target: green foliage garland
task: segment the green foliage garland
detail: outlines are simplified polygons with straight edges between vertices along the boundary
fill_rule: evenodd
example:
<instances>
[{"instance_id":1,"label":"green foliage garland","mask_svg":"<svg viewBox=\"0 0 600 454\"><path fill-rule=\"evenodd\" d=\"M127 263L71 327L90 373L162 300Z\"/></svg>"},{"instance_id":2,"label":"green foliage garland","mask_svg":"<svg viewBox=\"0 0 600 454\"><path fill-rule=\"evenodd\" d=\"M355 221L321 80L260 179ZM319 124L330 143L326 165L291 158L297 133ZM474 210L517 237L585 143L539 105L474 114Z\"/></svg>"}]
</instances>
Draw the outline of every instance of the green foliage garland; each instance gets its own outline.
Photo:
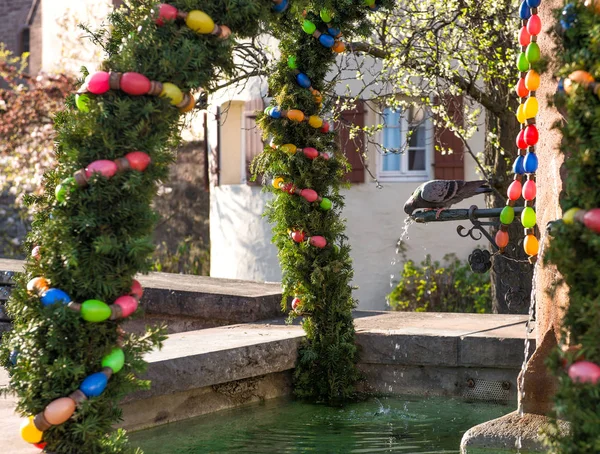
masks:
<instances>
[{"instance_id":1,"label":"green foliage garland","mask_svg":"<svg viewBox=\"0 0 600 454\"><path fill-rule=\"evenodd\" d=\"M550 364L558 378L559 385L556 397L555 416L571 423L570 433L561 435L556 425L548 435L553 452L580 454L600 452L600 385L574 383L567 374L563 364L570 365L580 353L587 360L600 365L600 271L598 259L600 252L600 236L579 223L569 223L561 222L552 228L553 237L546 255L547 259L556 265L569 289L569 305L563 320L561 343L580 347L577 352L564 352L559 348L550 358ZM561 149L565 156L566 177L561 202L564 211L576 207L586 210L600 207L600 186L597 179L600 174L600 101L594 92L574 83L571 94L557 96L558 107L563 109L568 120L560 125L563 136ZM559 76L566 77L575 70L589 71L597 80L600 76L600 49L597 44L600 33L600 15L580 4L571 6L571 17L562 14L562 10L555 10L556 21L567 19L572 26L565 31L558 29L557 40L560 63Z\"/></svg>"},{"instance_id":2,"label":"green foliage garland","mask_svg":"<svg viewBox=\"0 0 600 454\"><path fill-rule=\"evenodd\" d=\"M49 403L76 390L85 377L100 370L101 358L112 350L118 342L118 321L89 323L62 304L43 307L39 298L28 293L25 286L32 277L43 276L77 302L94 299L110 302L129 292L134 274L149 270L149 255L154 248L150 238L155 218L149 204L157 189L157 182L166 178L182 123L178 111L164 98L145 96L132 97L121 91L112 90L101 96L90 96L89 113L77 111L71 95L64 110L55 117L57 167L47 172L44 179L45 193L31 199L36 211L32 232L27 239L28 247L41 246L41 260L29 259L6 308L14 321L14 330L3 338L1 360L9 367L11 388L19 396L18 411L25 415L37 415ZM136 71L153 80L175 83L184 93L200 87L209 89L218 77L233 75L235 67L231 54L233 39L222 40L210 35L198 35L184 25L169 22L158 28L154 22L156 1L130 0L126 6L110 15L111 28L92 35L108 56L99 69L117 72ZM116 403L127 393L148 385L135 377L146 367L142 356L164 340L162 329L148 329L145 335L126 334L122 344L126 359L125 368L112 377L104 393L81 404L71 419L44 432L47 450L56 453L117 453L130 451L122 431L114 432L112 427L122 417ZM218 24L227 24L239 38L258 34L260 24L271 15L271 2L250 0L214 1L177 0L169 3L183 11L204 10ZM73 190L64 204L58 203L54 196L55 185L99 158L113 160L136 149L151 155L152 163L144 172L122 172L109 179L95 175L87 188ZM18 351L16 366L12 367L8 359L11 351Z\"/></svg>"}]
</instances>

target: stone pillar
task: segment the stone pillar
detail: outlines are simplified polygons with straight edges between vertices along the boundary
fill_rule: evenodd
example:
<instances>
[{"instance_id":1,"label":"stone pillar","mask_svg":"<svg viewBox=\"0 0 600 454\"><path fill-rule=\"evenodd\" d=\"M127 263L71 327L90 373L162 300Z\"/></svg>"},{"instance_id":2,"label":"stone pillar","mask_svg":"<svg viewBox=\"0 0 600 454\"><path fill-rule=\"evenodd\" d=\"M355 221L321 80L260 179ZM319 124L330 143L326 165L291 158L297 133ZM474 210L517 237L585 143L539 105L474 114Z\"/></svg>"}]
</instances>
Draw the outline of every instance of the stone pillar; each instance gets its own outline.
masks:
<instances>
[{"instance_id":1,"label":"stone pillar","mask_svg":"<svg viewBox=\"0 0 600 454\"><path fill-rule=\"evenodd\" d=\"M563 178L562 166L564 159L559 150L562 134L553 126L562 120L562 115L554 108L548 105L556 90L557 83L554 75L557 65L553 57L556 53L553 37L548 33L554 20L551 10L562 7L562 0L544 0L538 12L543 25L542 33L537 37L542 56L551 60L548 69L542 76L540 86L536 94L540 108L537 122L540 138L537 148L539 163L537 174L537 198L536 202L537 222L544 240L544 246L548 245L548 235L544 235L548 222L562 218L562 211L559 204L559 199L563 186ZM523 408L525 412L544 415L552 408L553 392L555 388L555 379L547 372L544 362L550 350L554 347L559 336L560 322L564 307L568 299L567 290L564 286L557 289L553 295L548 294L548 290L554 288L558 277L555 266L544 266L540 262L536 278L536 351L529 361L525 374Z\"/></svg>"}]
</instances>

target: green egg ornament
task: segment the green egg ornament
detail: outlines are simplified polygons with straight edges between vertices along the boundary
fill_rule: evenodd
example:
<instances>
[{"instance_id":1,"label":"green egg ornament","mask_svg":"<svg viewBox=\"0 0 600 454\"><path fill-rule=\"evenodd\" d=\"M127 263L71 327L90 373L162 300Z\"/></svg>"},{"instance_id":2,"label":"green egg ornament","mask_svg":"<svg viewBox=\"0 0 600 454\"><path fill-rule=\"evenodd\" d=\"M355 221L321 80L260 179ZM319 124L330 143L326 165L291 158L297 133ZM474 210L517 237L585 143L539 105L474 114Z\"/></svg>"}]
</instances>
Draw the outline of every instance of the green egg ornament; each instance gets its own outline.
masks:
<instances>
[{"instance_id":1,"label":"green egg ornament","mask_svg":"<svg viewBox=\"0 0 600 454\"><path fill-rule=\"evenodd\" d=\"M119 348L115 348L107 355L103 358L101 363L102 367L107 367L111 368L114 373L118 372L123 368L125 358L123 350Z\"/></svg>"},{"instance_id":2,"label":"green egg ornament","mask_svg":"<svg viewBox=\"0 0 600 454\"><path fill-rule=\"evenodd\" d=\"M302 29L308 34L312 34L314 33L316 29L316 25L310 21L309 20L305 20L302 25Z\"/></svg>"},{"instance_id":3,"label":"green egg ornament","mask_svg":"<svg viewBox=\"0 0 600 454\"><path fill-rule=\"evenodd\" d=\"M535 42L531 42L527 47L525 52L527 61L531 64L533 64L540 60L540 50L539 45Z\"/></svg>"},{"instance_id":4,"label":"green egg ornament","mask_svg":"<svg viewBox=\"0 0 600 454\"><path fill-rule=\"evenodd\" d=\"M287 61L289 69L296 69L297 67L296 57L294 56L289 56Z\"/></svg>"},{"instance_id":5,"label":"green egg ornament","mask_svg":"<svg viewBox=\"0 0 600 454\"><path fill-rule=\"evenodd\" d=\"M321 19L326 23L329 23L332 19L332 15L330 11L328 9L324 8L322 10L321 8L320 15Z\"/></svg>"},{"instance_id":6,"label":"green egg ornament","mask_svg":"<svg viewBox=\"0 0 600 454\"><path fill-rule=\"evenodd\" d=\"M55 191L55 196L57 201L61 203L65 202L68 194L72 192L74 188L75 180L73 177L69 177L64 180L58 185L56 186Z\"/></svg>"},{"instance_id":7,"label":"green egg ornament","mask_svg":"<svg viewBox=\"0 0 600 454\"><path fill-rule=\"evenodd\" d=\"M536 215L535 210L531 207L525 207L521 215L521 222L524 228L533 228L536 224Z\"/></svg>"},{"instance_id":8,"label":"green egg ornament","mask_svg":"<svg viewBox=\"0 0 600 454\"><path fill-rule=\"evenodd\" d=\"M109 306L105 303L101 301L91 299L93 300L87 300L82 303L81 310L81 315L84 320L91 322L101 322L108 319L111 314L111 310Z\"/></svg>"},{"instance_id":9,"label":"green egg ornament","mask_svg":"<svg viewBox=\"0 0 600 454\"><path fill-rule=\"evenodd\" d=\"M502 224L507 225L512 223L515 215L513 207L509 206L505 206L502 210L500 216L500 220Z\"/></svg>"},{"instance_id":10,"label":"green egg ornament","mask_svg":"<svg viewBox=\"0 0 600 454\"><path fill-rule=\"evenodd\" d=\"M79 111L86 113L89 112L89 105L90 97L86 94L77 94L75 98L76 107L77 107Z\"/></svg>"},{"instance_id":11,"label":"green egg ornament","mask_svg":"<svg viewBox=\"0 0 600 454\"><path fill-rule=\"evenodd\" d=\"M324 197L321 201L319 206L320 206L321 209L327 211L331 209L332 207L332 203L330 199Z\"/></svg>"},{"instance_id":12,"label":"green egg ornament","mask_svg":"<svg viewBox=\"0 0 600 454\"><path fill-rule=\"evenodd\" d=\"M526 52L520 52L517 58L517 67L520 72L524 72L528 71L529 67L529 62L526 56Z\"/></svg>"}]
</instances>

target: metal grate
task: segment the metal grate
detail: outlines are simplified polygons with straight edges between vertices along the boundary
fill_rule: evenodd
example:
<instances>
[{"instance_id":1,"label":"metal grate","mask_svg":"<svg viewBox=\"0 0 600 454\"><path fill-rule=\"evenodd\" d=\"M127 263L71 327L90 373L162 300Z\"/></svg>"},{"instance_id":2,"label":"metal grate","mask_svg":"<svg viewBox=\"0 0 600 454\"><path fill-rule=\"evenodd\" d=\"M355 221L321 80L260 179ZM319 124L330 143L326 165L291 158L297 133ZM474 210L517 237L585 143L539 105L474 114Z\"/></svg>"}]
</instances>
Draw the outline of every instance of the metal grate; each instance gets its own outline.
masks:
<instances>
[{"instance_id":1,"label":"metal grate","mask_svg":"<svg viewBox=\"0 0 600 454\"><path fill-rule=\"evenodd\" d=\"M481 400L495 402L507 402L510 397L510 383L501 381L492 381L480 379L470 379L464 389L463 396L464 398L474 400Z\"/></svg>"}]
</instances>

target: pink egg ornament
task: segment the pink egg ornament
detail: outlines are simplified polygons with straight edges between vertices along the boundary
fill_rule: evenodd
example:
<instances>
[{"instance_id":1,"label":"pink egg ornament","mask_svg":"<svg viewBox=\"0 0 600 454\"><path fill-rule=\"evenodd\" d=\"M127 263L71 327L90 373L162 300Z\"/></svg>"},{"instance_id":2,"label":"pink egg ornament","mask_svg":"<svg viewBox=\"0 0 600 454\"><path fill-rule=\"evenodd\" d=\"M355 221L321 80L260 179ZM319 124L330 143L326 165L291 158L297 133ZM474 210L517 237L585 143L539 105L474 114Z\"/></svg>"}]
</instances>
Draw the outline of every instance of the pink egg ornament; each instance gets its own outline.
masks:
<instances>
[{"instance_id":1,"label":"pink egg ornament","mask_svg":"<svg viewBox=\"0 0 600 454\"><path fill-rule=\"evenodd\" d=\"M318 195L315 190L309 189L305 189L301 190L300 195L305 198L308 202L313 202L317 200L318 196Z\"/></svg>"},{"instance_id":2,"label":"pink egg ornament","mask_svg":"<svg viewBox=\"0 0 600 454\"><path fill-rule=\"evenodd\" d=\"M105 93L110 89L110 85L109 81L110 77L109 73L104 71L100 71L95 73L91 74L86 78L85 83L89 92L99 95Z\"/></svg>"},{"instance_id":3,"label":"pink egg ornament","mask_svg":"<svg viewBox=\"0 0 600 454\"><path fill-rule=\"evenodd\" d=\"M310 245L321 249L325 247L327 243L326 239L322 236L311 236L309 239L309 243Z\"/></svg>"},{"instance_id":4,"label":"pink egg ornament","mask_svg":"<svg viewBox=\"0 0 600 454\"><path fill-rule=\"evenodd\" d=\"M600 367L594 363L587 361L579 361L571 365L568 370L568 374L572 381L578 383L586 383L597 384L600 380Z\"/></svg>"},{"instance_id":5,"label":"pink egg ornament","mask_svg":"<svg viewBox=\"0 0 600 454\"><path fill-rule=\"evenodd\" d=\"M583 218L583 222L586 227L592 230L597 233L600 233L600 208L595 208L586 212Z\"/></svg>"},{"instance_id":6,"label":"pink egg ornament","mask_svg":"<svg viewBox=\"0 0 600 454\"><path fill-rule=\"evenodd\" d=\"M114 303L115 305L120 306L122 310L122 314L123 318L127 317L134 313L138 306L138 301L132 296L126 295L128 296L122 296L116 299Z\"/></svg>"},{"instance_id":7,"label":"pink egg ornament","mask_svg":"<svg viewBox=\"0 0 600 454\"><path fill-rule=\"evenodd\" d=\"M177 8L171 5L164 4L159 5L158 17L155 22L159 26L164 26L164 21L169 20L176 20L178 11Z\"/></svg>"},{"instance_id":8,"label":"pink egg ornament","mask_svg":"<svg viewBox=\"0 0 600 454\"><path fill-rule=\"evenodd\" d=\"M518 180L514 180L510 185L508 188L507 193L509 200L514 201L518 200L520 198L522 189L522 185L520 181Z\"/></svg>"},{"instance_id":9,"label":"pink egg ornament","mask_svg":"<svg viewBox=\"0 0 600 454\"><path fill-rule=\"evenodd\" d=\"M134 72L127 72L122 75L120 83L121 90L128 94L136 96L147 94L151 88L151 83L149 79L142 74Z\"/></svg>"},{"instance_id":10,"label":"pink egg ornament","mask_svg":"<svg viewBox=\"0 0 600 454\"><path fill-rule=\"evenodd\" d=\"M143 288L140 283L140 282L135 279L133 279L130 291L131 296L132 295L139 300L142 298L143 294Z\"/></svg>"},{"instance_id":11,"label":"pink egg ornament","mask_svg":"<svg viewBox=\"0 0 600 454\"><path fill-rule=\"evenodd\" d=\"M315 148L309 147L303 149L303 153L307 158L312 160L313 159L317 158L319 156L319 152Z\"/></svg>"},{"instance_id":12,"label":"pink egg ornament","mask_svg":"<svg viewBox=\"0 0 600 454\"><path fill-rule=\"evenodd\" d=\"M140 151L135 151L127 154L125 156L132 170L140 171L144 171L150 163L151 159L148 154Z\"/></svg>"},{"instance_id":13,"label":"pink egg ornament","mask_svg":"<svg viewBox=\"0 0 600 454\"><path fill-rule=\"evenodd\" d=\"M99 173L106 177L106 178L110 178L115 175L118 169L117 165L114 161L106 160L97 160L88 165L85 170L86 177L89 178L95 173Z\"/></svg>"},{"instance_id":14,"label":"pink egg ornament","mask_svg":"<svg viewBox=\"0 0 600 454\"><path fill-rule=\"evenodd\" d=\"M536 186L536 182L533 180L528 180L523 186L522 195L525 200L530 201L535 199L537 191Z\"/></svg>"}]
</instances>

